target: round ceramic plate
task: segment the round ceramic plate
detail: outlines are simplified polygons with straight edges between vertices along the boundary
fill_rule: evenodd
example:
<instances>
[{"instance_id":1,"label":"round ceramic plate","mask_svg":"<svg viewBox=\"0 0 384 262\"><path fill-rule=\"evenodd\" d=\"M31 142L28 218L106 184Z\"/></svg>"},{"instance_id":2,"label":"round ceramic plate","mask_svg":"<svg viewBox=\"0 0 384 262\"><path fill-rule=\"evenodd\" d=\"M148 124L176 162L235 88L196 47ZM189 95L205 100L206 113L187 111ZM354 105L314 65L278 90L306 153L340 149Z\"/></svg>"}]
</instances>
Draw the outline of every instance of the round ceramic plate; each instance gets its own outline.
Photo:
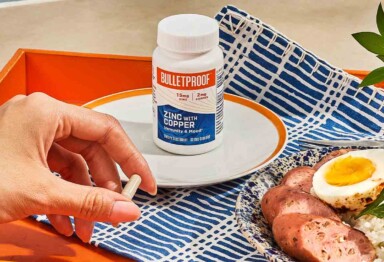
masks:
<instances>
[{"instance_id":1,"label":"round ceramic plate","mask_svg":"<svg viewBox=\"0 0 384 262\"><path fill-rule=\"evenodd\" d=\"M285 147L287 136L286 128L278 116L266 108L252 101L233 95L225 94L224 119L224 136L223 143L216 149L204 154L191 156L175 155L162 150L155 145L152 138L152 100L151 89L140 89L115 94L97 99L83 106L94 110L112 115L118 119L127 133L146 159L157 181L159 187L188 187L208 185L231 180L248 174L266 165L278 156ZM120 175L123 180L127 179L119 168Z\"/></svg>"},{"instance_id":2,"label":"round ceramic plate","mask_svg":"<svg viewBox=\"0 0 384 262\"><path fill-rule=\"evenodd\" d=\"M257 249L262 254L271 261L295 261L280 249L273 239L271 229L264 218L262 214L260 203L263 196L269 188L273 187L279 184L284 174L293 168L300 166L312 166L315 164L328 153L339 148L335 147L333 148L326 148L309 150L300 152L291 156L275 160L269 165L261 169L247 181L238 197L236 205L236 218L241 230L251 245Z\"/></svg>"}]
</instances>

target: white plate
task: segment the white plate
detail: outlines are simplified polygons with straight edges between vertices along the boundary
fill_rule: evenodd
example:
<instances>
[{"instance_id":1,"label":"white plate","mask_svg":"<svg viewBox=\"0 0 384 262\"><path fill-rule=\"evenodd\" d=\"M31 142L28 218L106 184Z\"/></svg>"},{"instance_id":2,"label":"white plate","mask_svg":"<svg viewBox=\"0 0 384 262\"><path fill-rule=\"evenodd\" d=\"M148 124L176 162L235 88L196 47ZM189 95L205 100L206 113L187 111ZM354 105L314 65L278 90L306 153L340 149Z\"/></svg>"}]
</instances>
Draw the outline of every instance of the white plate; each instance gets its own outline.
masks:
<instances>
[{"instance_id":1,"label":"white plate","mask_svg":"<svg viewBox=\"0 0 384 262\"><path fill-rule=\"evenodd\" d=\"M214 150L204 154L191 156L175 155L159 149L152 140L152 100L151 89L139 89L118 93L100 98L83 105L96 111L110 114L118 119L127 133L146 159L157 181L159 187L188 187L208 185L231 180L248 174L266 165L277 157L282 151L286 145L287 133L285 126L278 116L266 108L250 100L225 93L224 120L224 139L222 145ZM120 175L123 180L127 179L119 168Z\"/></svg>"}]
</instances>

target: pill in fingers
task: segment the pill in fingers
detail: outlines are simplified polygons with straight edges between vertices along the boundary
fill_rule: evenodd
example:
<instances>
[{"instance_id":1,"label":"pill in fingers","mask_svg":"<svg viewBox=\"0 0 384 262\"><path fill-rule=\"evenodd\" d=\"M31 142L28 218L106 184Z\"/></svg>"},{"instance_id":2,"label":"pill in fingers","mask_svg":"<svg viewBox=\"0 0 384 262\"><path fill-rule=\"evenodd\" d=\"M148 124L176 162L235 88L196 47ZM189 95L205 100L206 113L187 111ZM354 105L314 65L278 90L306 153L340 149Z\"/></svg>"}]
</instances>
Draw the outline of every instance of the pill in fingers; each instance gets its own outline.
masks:
<instances>
[{"instance_id":1,"label":"pill in fingers","mask_svg":"<svg viewBox=\"0 0 384 262\"><path fill-rule=\"evenodd\" d=\"M140 176L136 174L135 174L131 176L128 182L124 188L122 192L123 195L128 198L132 200L137 190L140 185L142 180Z\"/></svg>"},{"instance_id":2,"label":"pill in fingers","mask_svg":"<svg viewBox=\"0 0 384 262\"><path fill-rule=\"evenodd\" d=\"M137 190L140 185L142 180L140 176L136 174L132 175L124 188L122 192L123 195L129 199L132 200ZM111 224L116 228L120 225L117 223L113 223L115 224Z\"/></svg>"}]
</instances>

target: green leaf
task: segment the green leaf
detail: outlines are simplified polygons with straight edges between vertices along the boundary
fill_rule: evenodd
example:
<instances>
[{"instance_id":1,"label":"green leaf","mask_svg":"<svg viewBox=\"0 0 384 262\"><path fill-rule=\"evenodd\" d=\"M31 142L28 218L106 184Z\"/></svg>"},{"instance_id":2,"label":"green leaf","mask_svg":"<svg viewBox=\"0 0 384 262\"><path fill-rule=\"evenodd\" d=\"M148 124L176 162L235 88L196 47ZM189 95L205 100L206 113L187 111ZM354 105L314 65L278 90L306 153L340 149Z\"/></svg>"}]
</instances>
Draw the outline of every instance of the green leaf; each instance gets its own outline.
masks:
<instances>
[{"instance_id":1,"label":"green leaf","mask_svg":"<svg viewBox=\"0 0 384 262\"><path fill-rule=\"evenodd\" d=\"M379 31L382 36L384 35L384 14L381 3L380 2L377 12L376 20L377 26Z\"/></svg>"},{"instance_id":2,"label":"green leaf","mask_svg":"<svg viewBox=\"0 0 384 262\"><path fill-rule=\"evenodd\" d=\"M374 70L367 75L360 84L359 87L361 87L376 84L380 82L384 81L384 67L381 67Z\"/></svg>"},{"instance_id":3,"label":"green leaf","mask_svg":"<svg viewBox=\"0 0 384 262\"><path fill-rule=\"evenodd\" d=\"M377 59L378 58L382 61L384 62L384 55L377 55Z\"/></svg>"},{"instance_id":4,"label":"green leaf","mask_svg":"<svg viewBox=\"0 0 384 262\"><path fill-rule=\"evenodd\" d=\"M384 218L384 205L382 205L382 203L384 200L384 190L382 190L380 194L376 200L369 205L361 212L355 217L356 219L364 215L370 214L379 218Z\"/></svg>"},{"instance_id":5,"label":"green leaf","mask_svg":"<svg viewBox=\"0 0 384 262\"><path fill-rule=\"evenodd\" d=\"M359 43L369 51L373 53L378 54L384 55L384 37L378 34L371 32L361 32L359 33L352 34L352 35Z\"/></svg>"}]
</instances>

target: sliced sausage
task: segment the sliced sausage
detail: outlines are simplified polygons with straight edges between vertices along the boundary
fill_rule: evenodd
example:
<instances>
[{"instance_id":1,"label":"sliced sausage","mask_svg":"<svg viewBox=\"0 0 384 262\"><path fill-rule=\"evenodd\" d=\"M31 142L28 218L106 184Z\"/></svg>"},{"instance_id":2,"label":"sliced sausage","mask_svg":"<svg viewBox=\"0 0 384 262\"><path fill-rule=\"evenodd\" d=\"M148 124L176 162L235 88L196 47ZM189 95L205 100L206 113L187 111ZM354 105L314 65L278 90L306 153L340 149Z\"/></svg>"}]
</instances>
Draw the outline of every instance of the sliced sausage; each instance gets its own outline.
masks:
<instances>
[{"instance_id":1,"label":"sliced sausage","mask_svg":"<svg viewBox=\"0 0 384 262\"><path fill-rule=\"evenodd\" d=\"M340 221L340 219L337 215L333 209L317 198L309 194L302 191L297 190L285 185L282 185L271 188L263 197L261 203L261 207L264 217L271 226L275 217L281 214L294 213L312 214L331 218Z\"/></svg>"},{"instance_id":2,"label":"sliced sausage","mask_svg":"<svg viewBox=\"0 0 384 262\"><path fill-rule=\"evenodd\" d=\"M316 170L317 170L323 165L327 162L337 157L345 154L353 150L351 149L340 149L338 150L332 151L332 152L328 154L324 157L316 164L315 164L313 168Z\"/></svg>"},{"instance_id":3,"label":"sliced sausage","mask_svg":"<svg viewBox=\"0 0 384 262\"><path fill-rule=\"evenodd\" d=\"M341 222L327 218L308 214L298 214L292 213L278 216L275 220L272 229L275 240L285 253L301 261L338 261L342 262L346 261L351 262L373 261L376 256L375 250L373 246L366 236L361 232L346 225Z\"/></svg>"},{"instance_id":4,"label":"sliced sausage","mask_svg":"<svg viewBox=\"0 0 384 262\"><path fill-rule=\"evenodd\" d=\"M310 191L312 187L312 179L314 174L316 170L314 168L307 166L300 166L302 167L297 167L287 172L285 176L283 178L281 182L281 184L283 184L291 187L297 189L301 190L305 192L310 193Z\"/></svg>"}]
</instances>

